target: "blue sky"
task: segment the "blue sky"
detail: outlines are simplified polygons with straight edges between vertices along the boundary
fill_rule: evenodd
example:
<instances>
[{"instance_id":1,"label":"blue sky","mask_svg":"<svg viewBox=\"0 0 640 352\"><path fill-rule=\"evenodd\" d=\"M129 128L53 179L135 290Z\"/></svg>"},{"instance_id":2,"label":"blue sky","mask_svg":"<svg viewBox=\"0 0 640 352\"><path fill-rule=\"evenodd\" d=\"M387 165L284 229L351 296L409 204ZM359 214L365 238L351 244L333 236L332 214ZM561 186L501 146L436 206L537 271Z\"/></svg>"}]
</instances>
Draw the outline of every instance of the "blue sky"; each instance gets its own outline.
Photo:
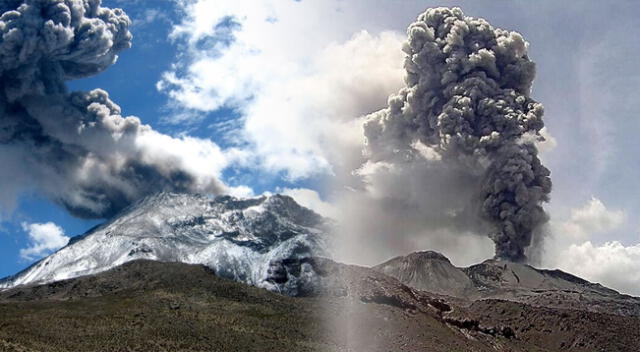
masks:
<instances>
[{"instance_id":1,"label":"blue sky","mask_svg":"<svg viewBox=\"0 0 640 352\"><path fill-rule=\"evenodd\" d=\"M255 194L286 189L313 189L329 203L333 192L324 181L331 176L338 177L358 164L349 157L358 141L347 117L360 116L384 107L386 97L401 85L401 54L397 55L406 26L426 7L460 5L467 15L486 18L493 26L519 31L530 44L529 52L538 69L532 96L545 105L545 121L551 141L542 147L542 159L552 172L554 187L551 203L547 207L553 218L549 264L628 290L629 285L640 285L640 275L625 286L622 280L640 269L640 189L637 185L640 143L637 138L640 78L635 62L640 55L640 23L635 17L640 9L638 2L621 0L613 7L600 1L439 1L353 0L257 2L200 0L191 2L103 0L103 7L122 7L133 20L133 47L123 52L115 65L95 77L69 82L71 90L105 89L126 115L134 115L160 132L174 136L183 134L211 140L225 149L238 147L251 155L225 169L222 177L230 186L248 185ZM74 218L39 194L21 195L15 210L3 219L0 236L0 277L14 273L32 263L20 257L20 250L29 246L28 236L21 224L53 222L63 228L67 236L79 235L100 221ZM451 249L453 262L465 263L464 258ZM357 60L350 60L353 54L366 53ZM476 259L489 255L479 249ZM168 79L166 73L173 73L178 80ZM340 77L350 77L356 84Z\"/></svg>"},{"instance_id":2,"label":"blue sky","mask_svg":"<svg viewBox=\"0 0 640 352\"><path fill-rule=\"evenodd\" d=\"M70 90L87 90L102 88L110 92L111 96L122 108L125 114L140 116L146 123L157 125L165 109L166 99L154 87L161 72L167 68L176 54L176 48L166 39L171 27L170 22L162 21L141 24L146 29L136 36L136 45L123 53L121 60L127 64L113 66L105 73L94 77L70 82ZM0 277L13 274L31 264L33 262L20 257L20 249L25 248L30 244L21 224L24 222L31 223L40 223L53 222L60 225L68 236L79 235L103 220L87 220L74 218L59 206L36 194L28 194L21 197L13 214L2 223L0 239ZM169 1L153 1L159 12L173 11L175 5ZM146 9L141 2L126 11L134 16L144 16ZM105 1L104 6L117 6L117 2ZM176 131L175 127L168 126L164 132Z\"/></svg>"},{"instance_id":3,"label":"blue sky","mask_svg":"<svg viewBox=\"0 0 640 352\"><path fill-rule=\"evenodd\" d=\"M110 98L120 106L124 116L132 115L140 118L144 124L148 124L161 133L177 136L185 133L191 136L213 140L222 147L229 147L230 141L217 129L218 124L239 119L239 115L234 108L222 107L214 111L198 112L199 118L188 121L174 122L168 121L173 115L186 111L173 107L166 95L155 88L164 71L168 71L182 53L184 44L170 39L169 35L181 13L177 2L170 0L138 1L103 0L103 7L122 7L134 23L130 29L134 36L133 46L121 54L117 63L101 74L88 78L67 82L70 90L89 90L100 88L109 92ZM79 235L102 221L73 218L64 209L39 194L28 193L22 195L10 216L4 218L0 227L0 277L11 275L27 267L37 259L28 259L20 256L20 250L29 247L31 242L22 224L27 223L45 223L52 222L63 228L67 237ZM255 194L272 191L282 188L297 187L321 189L318 177L290 180L281 171L267 172L245 167L229 167L224 172L225 181L230 185L249 185ZM224 40L229 38L215 38Z\"/></svg>"},{"instance_id":4,"label":"blue sky","mask_svg":"<svg viewBox=\"0 0 640 352\"><path fill-rule=\"evenodd\" d=\"M205 114L207 116L196 123L176 124L163 122L163 118L172 114L166 96L158 91L155 86L162 73L168 69L180 51L179 44L169 40L168 35L172 28L169 18L174 17L177 11L175 2L169 0L145 1L116 1L104 0L103 7L123 7L134 23L131 30L134 34L134 46L122 53L118 63L102 74L88 78L69 82L70 90L87 90L102 88L109 92L111 99L121 106L124 115L134 115L160 132L172 135L177 135L185 132L192 136L214 139L221 146L225 146L225 139L218 135L213 125L218 122L238 117L232 109L225 109ZM19 200L16 208L10 217L3 219L0 229L0 277L11 275L25 268L33 262L20 256L20 250L29 246L29 240L21 223L43 223L52 222L62 227L67 236L79 235L104 220L88 220L71 217L65 210L38 194L24 194ZM232 169L226 170L227 179L243 184L250 184L257 194L292 184L282 179L279 174L254 175L252 170ZM311 185L314 180L300 180L296 185Z\"/></svg>"}]
</instances>

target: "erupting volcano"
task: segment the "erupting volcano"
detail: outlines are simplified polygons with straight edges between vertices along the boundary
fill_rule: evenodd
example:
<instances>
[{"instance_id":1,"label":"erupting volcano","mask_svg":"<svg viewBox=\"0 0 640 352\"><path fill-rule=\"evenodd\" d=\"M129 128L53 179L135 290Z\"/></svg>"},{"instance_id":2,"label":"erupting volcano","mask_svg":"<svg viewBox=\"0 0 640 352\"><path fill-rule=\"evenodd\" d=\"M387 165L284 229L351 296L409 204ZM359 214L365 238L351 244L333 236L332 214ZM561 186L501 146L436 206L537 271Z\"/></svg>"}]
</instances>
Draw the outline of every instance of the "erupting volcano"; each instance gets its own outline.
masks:
<instances>
[{"instance_id":1,"label":"erupting volcano","mask_svg":"<svg viewBox=\"0 0 640 352\"><path fill-rule=\"evenodd\" d=\"M541 137L543 106L529 96L535 73L535 65L527 55L527 43L520 34L492 27L487 21L465 16L460 9L437 8L428 10L408 27L408 39L403 48L405 53L406 87L389 98L389 107L371 116L365 126L369 161L402 165L413 162L432 164L437 168L446 168L465 175L464 182L474 186L473 204L470 210L493 227L493 232L488 235L495 243L497 258L518 262L527 261L525 252L548 219L541 205L548 200L551 189L550 172L539 160L536 143Z\"/></svg>"}]
</instances>

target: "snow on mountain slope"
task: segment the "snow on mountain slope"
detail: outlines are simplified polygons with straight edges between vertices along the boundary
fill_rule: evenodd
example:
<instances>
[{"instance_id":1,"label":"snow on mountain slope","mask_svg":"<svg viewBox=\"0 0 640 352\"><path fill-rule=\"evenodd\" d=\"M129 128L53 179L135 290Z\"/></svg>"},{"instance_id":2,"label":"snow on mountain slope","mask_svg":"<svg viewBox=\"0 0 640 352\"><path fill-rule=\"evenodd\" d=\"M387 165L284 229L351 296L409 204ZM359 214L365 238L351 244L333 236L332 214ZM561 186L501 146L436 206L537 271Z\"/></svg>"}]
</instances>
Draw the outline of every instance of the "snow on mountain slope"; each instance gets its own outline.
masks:
<instances>
[{"instance_id":1,"label":"snow on mountain slope","mask_svg":"<svg viewBox=\"0 0 640 352\"><path fill-rule=\"evenodd\" d=\"M161 193L142 200L126 209L111 220L70 241L67 246L16 275L0 280L0 290L17 286L52 282L102 272L132 260L142 259L193 264L203 264L214 270L217 275L289 295L300 295L313 288L315 275L309 258L319 255L326 255L324 248L329 225L327 220L308 209L301 207L290 197L279 195L245 199L223 196L215 198L199 195Z\"/></svg>"}]
</instances>

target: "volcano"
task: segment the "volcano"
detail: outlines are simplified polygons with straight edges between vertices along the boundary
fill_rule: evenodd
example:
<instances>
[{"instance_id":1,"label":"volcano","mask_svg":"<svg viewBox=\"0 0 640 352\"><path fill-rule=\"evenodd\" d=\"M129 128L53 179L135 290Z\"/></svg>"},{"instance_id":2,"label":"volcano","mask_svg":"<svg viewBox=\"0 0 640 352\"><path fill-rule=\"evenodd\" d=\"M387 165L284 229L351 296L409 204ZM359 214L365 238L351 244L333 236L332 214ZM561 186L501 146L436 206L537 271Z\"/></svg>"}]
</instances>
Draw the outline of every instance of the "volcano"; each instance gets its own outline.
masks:
<instances>
[{"instance_id":1,"label":"volcano","mask_svg":"<svg viewBox=\"0 0 640 352\"><path fill-rule=\"evenodd\" d=\"M110 220L71 240L66 247L19 273L0 281L0 351L117 350L148 351L174 350L267 351L392 351L608 351L635 352L640 341L640 300L559 270L540 269L524 264L492 259L461 269L439 252L425 251L397 257L370 268L339 263L327 258L333 222L297 204L291 197L276 195L248 198L160 193L135 203Z\"/></svg>"},{"instance_id":2,"label":"volcano","mask_svg":"<svg viewBox=\"0 0 640 352\"><path fill-rule=\"evenodd\" d=\"M100 273L131 261L143 259L164 262L175 262L189 264L202 264L210 268L218 276L292 296L299 295L313 288L314 272L308 258L324 254L326 235L330 226L328 221L310 210L300 206L290 196L276 195L242 199L226 196L213 198L201 195L170 193L160 193L144 199L125 209L112 219L80 236L73 238L68 245L17 274L0 281L0 289L7 289L22 285L42 284Z\"/></svg>"},{"instance_id":3,"label":"volcano","mask_svg":"<svg viewBox=\"0 0 640 352\"><path fill-rule=\"evenodd\" d=\"M569 309L573 308L586 311L632 316L640 316L640 298L630 296L559 270L538 269L532 266L525 264L493 259L465 268L455 267L444 255L431 251L424 251L394 258L374 267L375 270L393 277L410 287L471 302L486 300L503 300L522 303L538 307Z\"/></svg>"}]
</instances>

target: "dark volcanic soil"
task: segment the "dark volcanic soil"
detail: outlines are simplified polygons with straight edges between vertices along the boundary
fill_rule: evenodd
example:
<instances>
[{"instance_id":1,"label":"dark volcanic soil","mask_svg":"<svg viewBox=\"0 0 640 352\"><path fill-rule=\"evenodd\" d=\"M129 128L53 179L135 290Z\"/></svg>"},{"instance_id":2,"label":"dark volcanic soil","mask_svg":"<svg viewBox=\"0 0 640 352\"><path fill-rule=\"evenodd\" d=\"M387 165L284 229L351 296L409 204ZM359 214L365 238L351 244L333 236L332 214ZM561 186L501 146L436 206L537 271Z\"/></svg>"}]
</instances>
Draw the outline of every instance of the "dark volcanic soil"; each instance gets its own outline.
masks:
<instances>
[{"instance_id":1,"label":"dark volcanic soil","mask_svg":"<svg viewBox=\"0 0 640 352\"><path fill-rule=\"evenodd\" d=\"M446 296L439 296L423 291L413 289L388 276L367 268L337 264L326 261L324 273L327 278L326 286L342 298L331 303L333 336L337 336L341 346L347 346L356 351L573 351L640 352L640 316L618 315L579 310L531 306L523 303L494 299L471 302Z\"/></svg>"},{"instance_id":2,"label":"dark volcanic soil","mask_svg":"<svg viewBox=\"0 0 640 352\"><path fill-rule=\"evenodd\" d=\"M437 352L476 351L612 351L637 352L640 345L640 318L582 311L528 306L522 303L497 300L482 300L472 303L413 289L386 275L367 268L339 264L326 260L317 260L315 264L322 274L326 290L321 297L291 298L216 277L203 266L143 261L133 262L102 274L35 287L14 289L0 293L0 351L336 351L433 351Z\"/></svg>"}]
</instances>

